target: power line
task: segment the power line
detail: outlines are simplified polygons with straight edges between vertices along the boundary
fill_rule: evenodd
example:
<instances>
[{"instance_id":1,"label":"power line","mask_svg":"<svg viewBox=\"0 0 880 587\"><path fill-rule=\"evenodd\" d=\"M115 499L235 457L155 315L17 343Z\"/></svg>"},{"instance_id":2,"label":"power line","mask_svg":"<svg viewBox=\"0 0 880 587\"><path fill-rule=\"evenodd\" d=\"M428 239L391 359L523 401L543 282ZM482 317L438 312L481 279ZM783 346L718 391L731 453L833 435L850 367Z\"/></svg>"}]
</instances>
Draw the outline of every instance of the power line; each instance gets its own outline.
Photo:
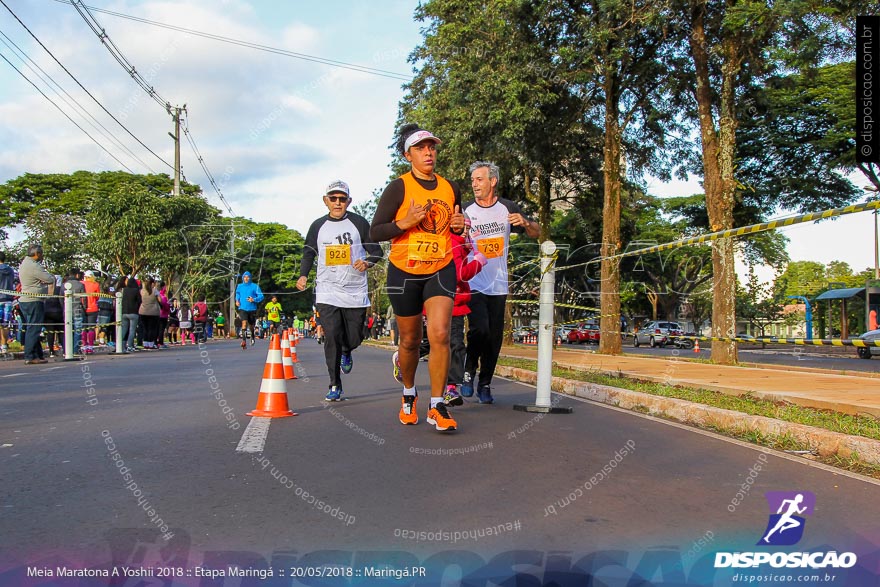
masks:
<instances>
[{"instance_id":1,"label":"power line","mask_svg":"<svg viewBox=\"0 0 880 587\"><path fill-rule=\"evenodd\" d=\"M222 193L213 176L206 164L190 132L188 124L188 112L184 110L186 117L184 120L183 131L199 163L206 175L211 185L214 189L230 214L234 219L235 215L230 205Z\"/></svg>"},{"instance_id":2,"label":"power line","mask_svg":"<svg viewBox=\"0 0 880 587\"><path fill-rule=\"evenodd\" d=\"M96 118L86 109L53 78L34 61L8 36L0 30L1 42L8 47L25 66L38 77L61 99L88 122L93 129L109 140L152 173L156 173L149 166L116 137Z\"/></svg>"},{"instance_id":3,"label":"power line","mask_svg":"<svg viewBox=\"0 0 880 587\"><path fill-rule=\"evenodd\" d=\"M140 87L155 101L165 109L170 103L160 96L153 87L136 69L125 57L122 53L109 37L101 26L96 20L83 2L75 2L70 2L86 23L98 37L114 58L129 74Z\"/></svg>"},{"instance_id":4,"label":"power line","mask_svg":"<svg viewBox=\"0 0 880 587\"><path fill-rule=\"evenodd\" d=\"M96 144L130 173L134 175L134 172L107 149L75 121L31 80L0 52L0 57L5 61L22 77L29 83L48 101L60 111L63 115Z\"/></svg>"},{"instance_id":5,"label":"power line","mask_svg":"<svg viewBox=\"0 0 880 587\"><path fill-rule=\"evenodd\" d=\"M108 115L133 138L164 164L173 169L172 165L163 159L135 135L120 121L88 90L83 85L54 55L21 20L9 7L4 0L0 1L7 10L30 35L52 58L101 109Z\"/></svg>"},{"instance_id":6,"label":"power line","mask_svg":"<svg viewBox=\"0 0 880 587\"><path fill-rule=\"evenodd\" d=\"M95 7L86 7L82 0L78 0L83 7L94 11L129 20L226 43L234 45L298 59L369 74L408 82L412 81L412 76L386 70L300 53L279 48L192 29L181 27ZM73 0L54 0L57 2L76 6L77 2Z\"/></svg>"}]
</instances>

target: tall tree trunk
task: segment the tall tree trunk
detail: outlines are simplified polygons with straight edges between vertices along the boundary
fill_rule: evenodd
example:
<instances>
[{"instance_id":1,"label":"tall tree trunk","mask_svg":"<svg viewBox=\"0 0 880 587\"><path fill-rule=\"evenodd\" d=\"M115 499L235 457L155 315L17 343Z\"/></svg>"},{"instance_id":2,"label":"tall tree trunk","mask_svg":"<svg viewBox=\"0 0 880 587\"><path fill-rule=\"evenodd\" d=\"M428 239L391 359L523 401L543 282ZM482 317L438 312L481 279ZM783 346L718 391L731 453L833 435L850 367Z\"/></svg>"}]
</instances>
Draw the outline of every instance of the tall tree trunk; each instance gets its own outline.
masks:
<instances>
[{"instance_id":1,"label":"tall tree trunk","mask_svg":"<svg viewBox=\"0 0 880 587\"><path fill-rule=\"evenodd\" d=\"M621 185L620 176L621 132L619 126L618 97L618 84L617 75L612 66L606 69L604 80L605 106L605 137L603 175L604 187L602 255L601 267L600 322L600 337L599 352L603 354L622 354L622 341L620 331L620 284L619 259L608 259L620 251L620 193Z\"/></svg>"},{"instance_id":2,"label":"tall tree trunk","mask_svg":"<svg viewBox=\"0 0 880 587\"><path fill-rule=\"evenodd\" d=\"M728 40L723 44L723 57L720 117L720 132L716 133L715 123L712 111L712 95L710 83L708 47L704 25L706 0L698 0L692 4L692 31L690 43L696 74L696 98L698 107L704 171L704 187L711 230L716 231L733 228L733 212L736 183L733 176L736 120L734 110L734 80L739 67L735 42ZM716 240L713 246L713 297L712 330L713 336L732 337L735 333L735 269L734 246L732 239ZM732 342L713 342L711 357L714 362L722 364L735 364L737 360L736 344Z\"/></svg>"}]
</instances>

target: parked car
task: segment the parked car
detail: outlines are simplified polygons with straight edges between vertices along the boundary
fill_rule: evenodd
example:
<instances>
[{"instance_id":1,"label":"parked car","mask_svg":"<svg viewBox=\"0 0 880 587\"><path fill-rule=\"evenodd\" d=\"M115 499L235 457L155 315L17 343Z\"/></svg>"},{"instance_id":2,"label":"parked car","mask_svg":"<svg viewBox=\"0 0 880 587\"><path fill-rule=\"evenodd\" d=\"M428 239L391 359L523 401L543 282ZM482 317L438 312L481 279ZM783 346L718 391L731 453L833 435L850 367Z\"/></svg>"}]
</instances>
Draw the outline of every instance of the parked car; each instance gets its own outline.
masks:
<instances>
[{"instance_id":1,"label":"parked car","mask_svg":"<svg viewBox=\"0 0 880 587\"><path fill-rule=\"evenodd\" d=\"M598 325L594 323L580 323L575 330L570 331L568 334L568 342L571 344L599 344L600 336L600 330Z\"/></svg>"},{"instance_id":2,"label":"parked car","mask_svg":"<svg viewBox=\"0 0 880 587\"><path fill-rule=\"evenodd\" d=\"M514 342L524 342L525 338L528 336L536 335L536 329L531 327L521 327L513 331L512 336Z\"/></svg>"},{"instance_id":3,"label":"parked car","mask_svg":"<svg viewBox=\"0 0 880 587\"><path fill-rule=\"evenodd\" d=\"M577 329L577 324L564 324L556 329L556 337L564 342L568 342L568 336L571 331Z\"/></svg>"},{"instance_id":4,"label":"parked car","mask_svg":"<svg viewBox=\"0 0 880 587\"><path fill-rule=\"evenodd\" d=\"M880 347L871 346L873 347L856 347L857 355L860 358L865 359L869 359L873 356L880 355ZM865 333L858 337L859 339L867 341L872 341L880 340L880 329L872 330Z\"/></svg>"},{"instance_id":5,"label":"parked car","mask_svg":"<svg viewBox=\"0 0 880 587\"><path fill-rule=\"evenodd\" d=\"M682 336L683 332L682 328L677 322L659 321L650 321L637 330L634 335L633 346L637 348L642 344L647 344L652 348L658 346L663 347L667 344L673 341L675 337Z\"/></svg>"}]
</instances>

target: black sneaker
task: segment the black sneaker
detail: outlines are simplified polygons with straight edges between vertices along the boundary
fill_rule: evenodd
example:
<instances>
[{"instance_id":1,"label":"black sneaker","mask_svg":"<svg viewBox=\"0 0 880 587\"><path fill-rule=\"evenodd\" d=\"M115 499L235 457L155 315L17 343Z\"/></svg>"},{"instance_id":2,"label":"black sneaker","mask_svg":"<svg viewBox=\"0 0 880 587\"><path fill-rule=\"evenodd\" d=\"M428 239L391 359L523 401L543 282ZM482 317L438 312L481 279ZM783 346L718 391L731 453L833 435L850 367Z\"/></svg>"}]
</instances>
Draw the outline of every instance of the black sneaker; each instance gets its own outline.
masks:
<instances>
[{"instance_id":1,"label":"black sneaker","mask_svg":"<svg viewBox=\"0 0 880 587\"><path fill-rule=\"evenodd\" d=\"M488 386L479 386L477 390L477 394L480 404L491 404L494 402L494 398L492 397L490 387Z\"/></svg>"}]
</instances>

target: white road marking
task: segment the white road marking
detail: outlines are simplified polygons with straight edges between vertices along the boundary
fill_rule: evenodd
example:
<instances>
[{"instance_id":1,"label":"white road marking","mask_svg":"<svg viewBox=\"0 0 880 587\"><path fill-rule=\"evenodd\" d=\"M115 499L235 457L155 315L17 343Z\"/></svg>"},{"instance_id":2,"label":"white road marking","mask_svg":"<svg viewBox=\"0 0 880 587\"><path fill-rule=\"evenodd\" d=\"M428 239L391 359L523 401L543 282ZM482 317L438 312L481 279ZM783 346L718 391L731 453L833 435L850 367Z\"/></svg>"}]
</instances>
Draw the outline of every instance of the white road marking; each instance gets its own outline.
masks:
<instances>
[{"instance_id":1,"label":"white road marking","mask_svg":"<svg viewBox=\"0 0 880 587\"><path fill-rule=\"evenodd\" d=\"M65 368L62 366L54 366L56 367L52 367L41 369L41 371L50 371Z\"/></svg>"},{"instance_id":2,"label":"white road marking","mask_svg":"<svg viewBox=\"0 0 880 587\"><path fill-rule=\"evenodd\" d=\"M263 450L272 418L258 417L253 417L245 430L237 447L235 452L254 453L261 453Z\"/></svg>"},{"instance_id":3,"label":"white road marking","mask_svg":"<svg viewBox=\"0 0 880 587\"><path fill-rule=\"evenodd\" d=\"M1 378L7 378L20 376L28 374L23 372L21 373L15 373L1 376L3 377Z\"/></svg>"}]
</instances>

